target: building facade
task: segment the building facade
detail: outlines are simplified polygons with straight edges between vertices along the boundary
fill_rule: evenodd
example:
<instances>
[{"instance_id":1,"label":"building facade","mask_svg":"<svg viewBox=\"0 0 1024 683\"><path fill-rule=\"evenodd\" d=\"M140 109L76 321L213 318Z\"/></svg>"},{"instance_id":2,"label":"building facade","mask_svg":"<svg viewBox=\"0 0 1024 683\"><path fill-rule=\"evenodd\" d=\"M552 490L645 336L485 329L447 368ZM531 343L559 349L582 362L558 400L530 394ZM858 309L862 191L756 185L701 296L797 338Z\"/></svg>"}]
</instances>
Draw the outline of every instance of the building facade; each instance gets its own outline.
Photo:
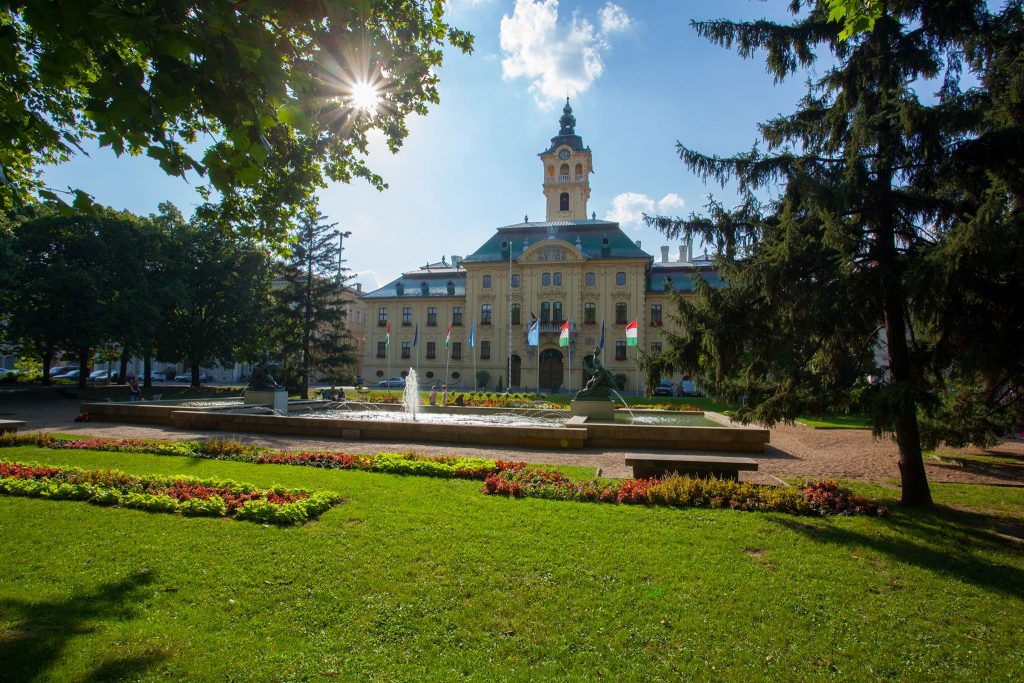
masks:
<instances>
[{"instance_id":1,"label":"building facade","mask_svg":"<svg viewBox=\"0 0 1024 683\"><path fill-rule=\"evenodd\" d=\"M587 217L593 154L575 131L576 122L567 99L557 135L540 155L547 219L499 227L478 249L464 258L455 256L411 270L364 297L366 341L362 375L370 385L385 378L401 376L414 366L422 383L472 388L579 389L587 378L582 362L604 341L601 360L613 374L622 375L627 392L644 389L638 366L638 354L659 352L671 305L670 291L693 292L698 273L716 286L721 285L706 258L694 260L690 244L680 245L676 256L663 246L657 260L623 232L618 223ZM635 319L638 329L637 347L627 345L626 326ZM533 320L538 321L539 344L530 345L529 332ZM564 322L569 321L569 347L558 344Z\"/></svg>"}]
</instances>

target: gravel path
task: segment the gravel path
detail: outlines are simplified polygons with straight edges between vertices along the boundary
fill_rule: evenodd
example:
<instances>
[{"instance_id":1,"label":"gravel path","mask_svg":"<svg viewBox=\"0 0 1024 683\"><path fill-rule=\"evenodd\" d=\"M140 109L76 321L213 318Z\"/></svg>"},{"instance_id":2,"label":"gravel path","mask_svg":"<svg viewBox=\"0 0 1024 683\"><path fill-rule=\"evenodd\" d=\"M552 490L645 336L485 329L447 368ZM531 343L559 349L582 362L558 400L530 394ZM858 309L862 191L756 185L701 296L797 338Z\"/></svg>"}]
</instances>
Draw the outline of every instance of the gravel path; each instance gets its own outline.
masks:
<instances>
[{"instance_id":1,"label":"gravel path","mask_svg":"<svg viewBox=\"0 0 1024 683\"><path fill-rule=\"evenodd\" d=\"M589 449L561 452L536 449L455 446L401 442L368 441L183 430L168 427L106 423L74 423L73 418L78 412L77 400L0 400L0 419L26 420L28 430L57 431L93 436L191 439L232 438L276 448L342 450L355 453L412 451L432 455L472 455L521 460L536 463L579 465L600 467L606 477L628 477L632 470L624 466L624 451ZM866 430L819 430L800 425L780 425L771 429L771 442L764 454L754 454L760 465L758 473L742 473L742 479L766 483L777 482L776 477L834 478L881 482L899 479L897 447L890 439L875 439ZM1020 467L1004 468L973 468L931 460L925 462L930 481L1014 485L1024 485L1024 442L1009 439L988 451L964 448L960 453L995 453L1019 461Z\"/></svg>"}]
</instances>

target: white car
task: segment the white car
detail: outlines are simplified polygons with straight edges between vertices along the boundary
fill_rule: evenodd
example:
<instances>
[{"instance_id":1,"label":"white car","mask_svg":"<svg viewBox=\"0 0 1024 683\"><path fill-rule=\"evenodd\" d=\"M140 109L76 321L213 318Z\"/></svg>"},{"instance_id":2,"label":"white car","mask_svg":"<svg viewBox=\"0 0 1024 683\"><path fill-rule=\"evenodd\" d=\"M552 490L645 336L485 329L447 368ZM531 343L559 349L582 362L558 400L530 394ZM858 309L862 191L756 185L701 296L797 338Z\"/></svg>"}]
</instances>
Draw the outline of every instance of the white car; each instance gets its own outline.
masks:
<instances>
[{"instance_id":1,"label":"white car","mask_svg":"<svg viewBox=\"0 0 1024 683\"><path fill-rule=\"evenodd\" d=\"M398 388L405 388L406 382L404 378L396 377L378 382L377 387L385 389Z\"/></svg>"},{"instance_id":2,"label":"white car","mask_svg":"<svg viewBox=\"0 0 1024 683\"><path fill-rule=\"evenodd\" d=\"M191 372L180 374L175 376L174 381L177 382L186 382L190 383L192 381L192 377ZM211 380L209 375L201 372L199 375L199 382L202 383L210 382Z\"/></svg>"}]
</instances>

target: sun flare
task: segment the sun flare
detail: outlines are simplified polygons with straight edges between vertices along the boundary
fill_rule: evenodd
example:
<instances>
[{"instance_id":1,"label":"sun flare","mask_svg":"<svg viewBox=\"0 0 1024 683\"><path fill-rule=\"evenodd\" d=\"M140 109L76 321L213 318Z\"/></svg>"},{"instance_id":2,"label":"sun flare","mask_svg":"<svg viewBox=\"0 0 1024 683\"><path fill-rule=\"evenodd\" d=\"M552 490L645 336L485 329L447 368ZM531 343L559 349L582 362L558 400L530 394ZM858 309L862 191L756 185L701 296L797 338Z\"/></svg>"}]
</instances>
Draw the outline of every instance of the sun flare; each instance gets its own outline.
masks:
<instances>
[{"instance_id":1,"label":"sun flare","mask_svg":"<svg viewBox=\"0 0 1024 683\"><path fill-rule=\"evenodd\" d=\"M368 82L361 81L354 84L349 100L355 108L370 112L376 111L379 103L381 93L376 86Z\"/></svg>"}]
</instances>

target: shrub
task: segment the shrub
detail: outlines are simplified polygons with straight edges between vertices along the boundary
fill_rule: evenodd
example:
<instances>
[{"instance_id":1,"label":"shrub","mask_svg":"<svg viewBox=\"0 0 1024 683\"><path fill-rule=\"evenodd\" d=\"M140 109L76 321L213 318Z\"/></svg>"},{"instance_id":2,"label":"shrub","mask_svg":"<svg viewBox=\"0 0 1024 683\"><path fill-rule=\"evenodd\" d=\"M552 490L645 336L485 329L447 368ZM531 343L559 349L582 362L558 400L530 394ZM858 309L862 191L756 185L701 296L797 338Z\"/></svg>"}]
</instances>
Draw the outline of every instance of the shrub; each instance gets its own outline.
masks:
<instances>
[{"instance_id":1,"label":"shrub","mask_svg":"<svg viewBox=\"0 0 1024 683\"><path fill-rule=\"evenodd\" d=\"M202 454L216 458L233 459L239 456L255 456L260 449L257 445L243 443L235 439L225 439L213 438L199 444L198 450Z\"/></svg>"},{"instance_id":2,"label":"shrub","mask_svg":"<svg viewBox=\"0 0 1024 683\"><path fill-rule=\"evenodd\" d=\"M157 512L178 512L191 516L225 516L284 524L299 523L318 515L340 501L340 496L332 492L319 492L275 486L265 490L229 481L204 480L188 477L137 477L116 471L66 469L0 461L0 494L86 501L103 505L119 504L128 507Z\"/></svg>"}]
</instances>

